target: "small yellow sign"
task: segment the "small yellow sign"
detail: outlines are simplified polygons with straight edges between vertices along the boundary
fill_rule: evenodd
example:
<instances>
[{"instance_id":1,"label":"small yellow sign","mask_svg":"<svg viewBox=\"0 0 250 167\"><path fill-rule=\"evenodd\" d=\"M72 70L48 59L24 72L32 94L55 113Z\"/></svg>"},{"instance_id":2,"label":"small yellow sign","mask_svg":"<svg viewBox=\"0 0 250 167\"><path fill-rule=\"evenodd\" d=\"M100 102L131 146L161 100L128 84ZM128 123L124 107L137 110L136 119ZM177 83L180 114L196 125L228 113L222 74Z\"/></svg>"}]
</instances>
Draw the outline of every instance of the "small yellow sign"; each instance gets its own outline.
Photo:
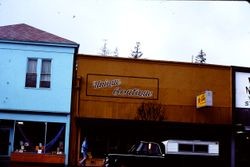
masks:
<instances>
[{"instance_id":1,"label":"small yellow sign","mask_svg":"<svg viewBox=\"0 0 250 167\"><path fill-rule=\"evenodd\" d=\"M199 108L208 106L212 106L213 105L212 96L212 91L206 91L196 97L196 107Z\"/></svg>"}]
</instances>

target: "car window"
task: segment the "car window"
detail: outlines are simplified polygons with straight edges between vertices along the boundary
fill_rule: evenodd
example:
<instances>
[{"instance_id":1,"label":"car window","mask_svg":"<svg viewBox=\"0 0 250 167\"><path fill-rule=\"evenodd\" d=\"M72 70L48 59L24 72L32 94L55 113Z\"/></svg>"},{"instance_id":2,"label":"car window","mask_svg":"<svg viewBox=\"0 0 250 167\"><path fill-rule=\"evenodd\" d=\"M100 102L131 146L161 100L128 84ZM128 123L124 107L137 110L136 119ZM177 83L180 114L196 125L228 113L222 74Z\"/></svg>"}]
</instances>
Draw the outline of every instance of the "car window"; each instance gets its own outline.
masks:
<instances>
[{"instance_id":1,"label":"car window","mask_svg":"<svg viewBox=\"0 0 250 167\"><path fill-rule=\"evenodd\" d=\"M160 149L158 144L154 143L150 143L149 148L149 154L152 155L160 155L161 154Z\"/></svg>"}]
</instances>

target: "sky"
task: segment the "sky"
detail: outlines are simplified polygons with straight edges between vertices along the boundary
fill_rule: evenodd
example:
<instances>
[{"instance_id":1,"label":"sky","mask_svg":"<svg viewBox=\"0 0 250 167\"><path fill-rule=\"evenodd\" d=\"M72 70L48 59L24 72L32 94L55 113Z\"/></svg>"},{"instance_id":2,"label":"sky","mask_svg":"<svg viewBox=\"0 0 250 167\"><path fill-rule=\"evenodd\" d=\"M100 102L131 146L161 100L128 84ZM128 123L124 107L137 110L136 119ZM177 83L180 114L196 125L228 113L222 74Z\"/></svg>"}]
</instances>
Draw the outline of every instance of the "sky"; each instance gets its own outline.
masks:
<instances>
[{"instance_id":1,"label":"sky","mask_svg":"<svg viewBox=\"0 0 250 167\"><path fill-rule=\"evenodd\" d=\"M140 48L143 53L142 58L147 59L173 61L188 62L192 62L192 57L197 56L201 49L206 53L206 63L210 64L229 65L250 67L250 3L243 1L179 1L157 0L52 0L0 0L0 26L15 24L24 23L48 32L73 41L80 44L79 53L83 54L100 55L105 41L107 42L107 47L111 53L118 47L119 57L130 57L136 42L141 42Z\"/></svg>"}]
</instances>

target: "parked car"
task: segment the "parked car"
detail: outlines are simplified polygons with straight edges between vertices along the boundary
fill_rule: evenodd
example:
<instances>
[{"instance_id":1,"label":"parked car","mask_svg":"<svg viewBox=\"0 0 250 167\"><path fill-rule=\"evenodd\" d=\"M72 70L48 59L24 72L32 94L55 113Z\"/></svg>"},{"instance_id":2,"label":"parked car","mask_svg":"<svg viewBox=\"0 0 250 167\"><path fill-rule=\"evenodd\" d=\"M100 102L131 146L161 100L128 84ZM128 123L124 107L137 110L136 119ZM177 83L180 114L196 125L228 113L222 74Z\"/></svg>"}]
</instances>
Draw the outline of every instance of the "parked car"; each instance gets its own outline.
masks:
<instances>
[{"instance_id":1,"label":"parked car","mask_svg":"<svg viewBox=\"0 0 250 167\"><path fill-rule=\"evenodd\" d=\"M104 166L105 167L150 167L154 166L159 167L173 166L180 167L196 167L201 166L205 167L218 164L219 160L219 142L209 142L194 140L195 141L179 140L168 140L161 142L141 141L133 145L127 154L109 154L105 157Z\"/></svg>"}]
</instances>

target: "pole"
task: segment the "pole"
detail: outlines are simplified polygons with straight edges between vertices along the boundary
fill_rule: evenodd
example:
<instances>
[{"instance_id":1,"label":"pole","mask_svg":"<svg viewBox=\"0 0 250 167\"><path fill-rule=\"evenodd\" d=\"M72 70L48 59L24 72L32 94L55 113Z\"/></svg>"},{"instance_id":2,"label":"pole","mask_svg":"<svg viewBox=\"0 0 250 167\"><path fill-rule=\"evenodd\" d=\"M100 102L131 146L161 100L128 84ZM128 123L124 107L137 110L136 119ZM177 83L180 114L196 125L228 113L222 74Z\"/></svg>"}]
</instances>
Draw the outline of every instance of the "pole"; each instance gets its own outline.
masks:
<instances>
[{"instance_id":1,"label":"pole","mask_svg":"<svg viewBox=\"0 0 250 167\"><path fill-rule=\"evenodd\" d=\"M44 141L44 154L46 151L46 144L47 140L46 142L47 134L47 122L45 122L45 128Z\"/></svg>"}]
</instances>

